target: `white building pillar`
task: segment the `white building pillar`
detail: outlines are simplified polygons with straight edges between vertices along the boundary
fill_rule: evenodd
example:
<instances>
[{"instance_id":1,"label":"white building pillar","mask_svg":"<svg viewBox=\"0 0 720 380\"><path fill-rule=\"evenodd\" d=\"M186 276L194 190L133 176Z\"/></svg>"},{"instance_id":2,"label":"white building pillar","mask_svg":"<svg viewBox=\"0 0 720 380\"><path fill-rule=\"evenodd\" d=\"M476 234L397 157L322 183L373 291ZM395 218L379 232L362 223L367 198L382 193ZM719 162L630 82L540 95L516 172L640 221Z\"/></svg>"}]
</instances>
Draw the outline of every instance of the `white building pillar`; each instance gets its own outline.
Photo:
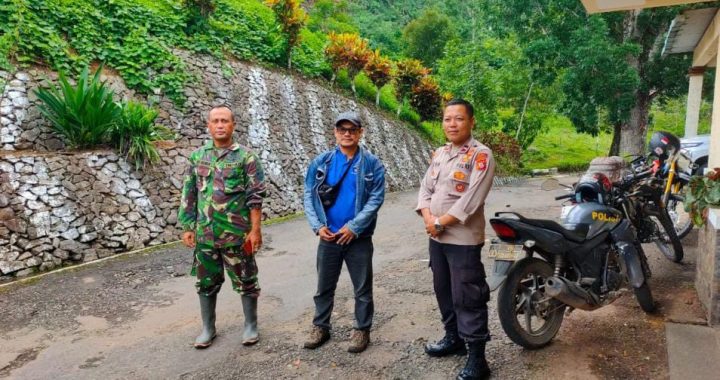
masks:
<instances>
[{"instance_id":1,"label":"white building pillar","mask_svg":"<svg viewBox=\"0 0 720 380\"><path fill-rule=\"evenodd\" d=\"M698 128L700 109L702 102L702 92L703 80L705 69L704 67L691 67L688 73L689 77L689 88L687 98L685 129L685 137L692 137L697 136L697 132Z\"/></svg>"},{"instance_id":2,"label":"white building pillar","mask_svg":"<svg viewBox=\"0 0 720 380\"><path fill-rule=\"evenodd\" d=\"M711 170L716 167L720 167L720 76L718 70L720 67L720 54L716 54L715 58L716 62L716 69L712 116L711 123L711 132L708 165L708 169ZM720 38L718 38L716 43L718 44L717 48L720 48Z\"/></svg>"}]
</instances>

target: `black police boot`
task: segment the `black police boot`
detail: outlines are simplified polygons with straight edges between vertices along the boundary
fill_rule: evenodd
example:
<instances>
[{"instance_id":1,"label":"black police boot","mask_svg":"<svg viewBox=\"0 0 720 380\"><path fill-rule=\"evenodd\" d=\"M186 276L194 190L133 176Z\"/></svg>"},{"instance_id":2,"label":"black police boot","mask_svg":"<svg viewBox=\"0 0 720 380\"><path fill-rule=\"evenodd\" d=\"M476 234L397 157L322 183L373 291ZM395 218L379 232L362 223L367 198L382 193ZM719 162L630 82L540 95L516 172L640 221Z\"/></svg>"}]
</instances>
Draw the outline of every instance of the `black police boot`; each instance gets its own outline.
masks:
<instances>
[{"instance_id":1,"label":"black police boot","mask_svg":"<svg viewBox=\"0 0 720 380\"><path fill-rule=\"evenodd\" d=\"M215 323L216 316L215 311L216 306L217 294L210 295L212 296L199 295L201 314L203 324L203 328L201 334L196 339L194 343L194 347L200 349L209 347L216 336Z\"/></svg>"},{"instance_id":2,"label":"black police boot","mask_svg":"<svg viewBox=\"0 0 720 380\"><path fill-rule=\"evenodd\" d=\"M436 343L430 343L425 346L425 351L429 356L436 357L440 357L452 354L465 354L466 352L465 342L456 334L447 333L441 340Z\"/></svg>"},{"instance_id":3,"label":"black police boot","mask_svg":"<svg viewBox=\"0 0 720 380\"><path fill-rule=\"evenodd\" d=\"M468 358L465 366L457 376L456 380L480 380L489 378L491 372L485 357L485 348L486 342L468 342Z\"/></svg>"}]
</instances>

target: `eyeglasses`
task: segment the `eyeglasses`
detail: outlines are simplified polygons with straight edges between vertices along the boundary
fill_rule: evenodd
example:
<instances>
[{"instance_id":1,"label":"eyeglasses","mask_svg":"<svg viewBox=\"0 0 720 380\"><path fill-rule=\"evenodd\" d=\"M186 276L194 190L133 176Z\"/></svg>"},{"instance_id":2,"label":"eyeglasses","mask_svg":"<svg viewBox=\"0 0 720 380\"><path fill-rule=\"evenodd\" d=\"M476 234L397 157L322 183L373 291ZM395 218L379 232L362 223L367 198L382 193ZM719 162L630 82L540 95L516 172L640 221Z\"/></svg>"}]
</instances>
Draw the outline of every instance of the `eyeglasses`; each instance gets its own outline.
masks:
<instances>
[{"instance_id":1,"label":"eyeglasses","mask_svg":"<svg viewBox=\"0 0 720 380\"><path fill-rule=\"evenodd\" d=\"M344 128L336 128L336 132L337 132L342 135L346 134L355 135L359 133L360 129L361 128L352 128L348 129Z\"/></svg>"}]
</instances>

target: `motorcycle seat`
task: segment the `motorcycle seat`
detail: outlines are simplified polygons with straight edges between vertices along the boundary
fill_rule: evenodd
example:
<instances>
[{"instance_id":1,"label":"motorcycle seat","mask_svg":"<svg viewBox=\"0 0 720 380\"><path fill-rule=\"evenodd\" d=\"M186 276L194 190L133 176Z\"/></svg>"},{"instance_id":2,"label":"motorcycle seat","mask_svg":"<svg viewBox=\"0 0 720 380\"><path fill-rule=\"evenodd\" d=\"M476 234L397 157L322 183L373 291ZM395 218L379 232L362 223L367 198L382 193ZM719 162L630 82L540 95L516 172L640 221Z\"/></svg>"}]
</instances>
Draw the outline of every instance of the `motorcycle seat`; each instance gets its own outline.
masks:
<instances>
[{"instance_id":1,"label":"motorcycle seat","mask_svg":"<svg viewBox=\"0 0 720 380\"><path fill-rule=\"evenodd\" d=\"M525 218L522 222L538 227L546 229L559 233L564 237L569 240L576 242L583 242L587 237L587 229L570 230L562 226L556 222L551 220L537 219L529 219Z\"/></svg>"}]
</instances>

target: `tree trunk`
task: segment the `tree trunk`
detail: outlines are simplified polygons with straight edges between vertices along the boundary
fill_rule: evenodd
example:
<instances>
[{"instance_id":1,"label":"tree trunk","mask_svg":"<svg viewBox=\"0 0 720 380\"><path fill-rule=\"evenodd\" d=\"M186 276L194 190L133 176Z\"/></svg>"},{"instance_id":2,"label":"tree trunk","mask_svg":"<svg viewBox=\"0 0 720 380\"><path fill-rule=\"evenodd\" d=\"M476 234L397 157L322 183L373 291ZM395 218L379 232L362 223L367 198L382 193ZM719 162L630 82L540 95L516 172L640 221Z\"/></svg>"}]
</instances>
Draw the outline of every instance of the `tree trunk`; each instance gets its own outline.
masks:
<instances>
[{"instance_id":1,"label":"tree trunk","mask_svg":"<svg viewBox=\"0 0 720 380\"><path fill-rule=\"evenodd\" d=\"M619 148L619 155L644 155L645 149L645 140L647 132L650 103L650 98L649 94L643 91L636 92L636 102L630 113L630 118L628 122L621 125Z\"/></svg>"},{"instance_id":2,"label":"tree trunk","mask_svg":"<svg viewBox=\"0 0 720 380\"><path fill-rule=\"evenodd\" d=\"M612 141L609 152L608 151L608 156L615 156L619 155L619 151L621 131L621 123L617 123L613 125L613 132Z\"/></svg>"},{"instance_id":3,"label":"tree trunk","mask_svg":"<svg viewBox=\"0 0 720 380\"><path fill-rule=\"evenodd\" d=\"M530 83L528 91L525 99L520 118L519 123L516 134L516 140L520 141L519 140L519 137L527 106L529 98L530 98L531 91L534 84L534 81Z\"/></svg>"},{"instance_id":4,"label":"tree trunk","mask_svg":"<svg viewBox=\"0 0 720 380\"><path fill-rule=\"evenodd\" d=\"M380 103L380 88L377 88L376 95L376 102L375 102L377 107L379 107Z\"/></svg>"},{"instance_id":5,"label":"tree trunk","mask_svg":"<svg viewBox=\"0 0 720 380\"><path fill-rule=\"evenodd\" d=\"M292 60L291 62L292 56L292 49L288 49L287 56L288 56L287 63L288 70L292 69L291 68L291 66Z\"/></svg>"},{"instance_id":6,"label":"tree trunk","mask_svg":"<svg viewBox=\"0 0 720 380\"><path fill-rule=\"evenodd\" d=\"M351 87L353 94L354 98L357 98L356 90L354 80L354 78L351 78Z\"/></svg>"}]
</instances>

